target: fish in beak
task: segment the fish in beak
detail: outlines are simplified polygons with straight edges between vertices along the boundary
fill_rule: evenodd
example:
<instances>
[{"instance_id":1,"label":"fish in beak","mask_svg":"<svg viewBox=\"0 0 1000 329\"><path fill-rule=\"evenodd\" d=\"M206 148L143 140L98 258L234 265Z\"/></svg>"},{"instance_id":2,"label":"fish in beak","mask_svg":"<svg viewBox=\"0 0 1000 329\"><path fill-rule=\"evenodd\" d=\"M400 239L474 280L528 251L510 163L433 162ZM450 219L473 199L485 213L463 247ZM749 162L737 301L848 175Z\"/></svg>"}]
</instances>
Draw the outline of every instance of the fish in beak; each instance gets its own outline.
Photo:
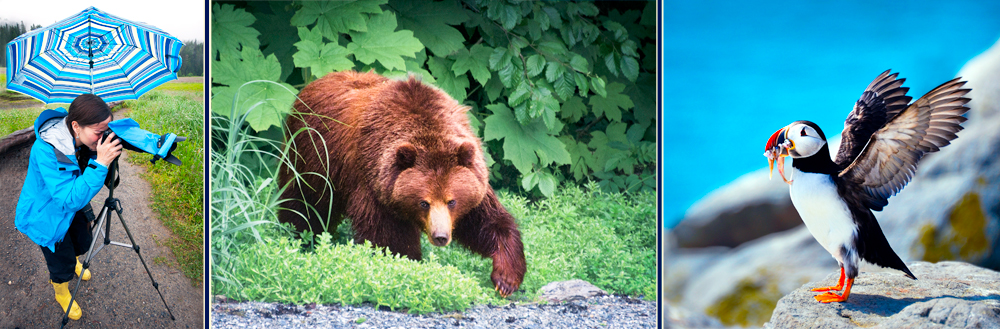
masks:
<instances>
[{"instance_id":1,"label":"fish in beak","mask_svg":"<svg viewBox=\"0 0 1000 329\"><path fill-rule=\"evenodd\" d=\"M767 157L769 164L769 178L771 180L775 162L777 162L779 173L787 184L791 184L792 180L788 179L784 176L783 168L784 159L782 158L789 156L788 151L794 148L794 143L786 137L787 130L787 126L780 129L770 136L766 145L764 156Z\"/></svg>"}]
</instances>

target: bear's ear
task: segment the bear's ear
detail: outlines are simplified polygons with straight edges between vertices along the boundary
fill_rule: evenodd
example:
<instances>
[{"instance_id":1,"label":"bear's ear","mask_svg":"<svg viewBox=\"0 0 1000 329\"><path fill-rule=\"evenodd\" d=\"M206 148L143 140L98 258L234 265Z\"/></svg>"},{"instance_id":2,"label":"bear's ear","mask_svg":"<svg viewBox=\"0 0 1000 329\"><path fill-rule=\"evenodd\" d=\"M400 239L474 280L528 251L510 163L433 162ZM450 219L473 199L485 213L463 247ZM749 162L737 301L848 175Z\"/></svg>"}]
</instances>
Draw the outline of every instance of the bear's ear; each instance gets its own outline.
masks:
<instances>
[{"instance_id":1,"label":"bear's ear","mask_svg":"<svg viewBox=\"0 0 1000 329\"><path fill-rule=\"evenodd\" d=\"M470 142L464 142L458 149L457 156L459 165L465 167L472 168L473 164L473 160L475 155L475 149L474 145Z\"/></svg>"},{"instance_id":2,"label":"bear's ear","mask_svg":"<svg viewBox=\"0 0 1000 329\"><path fill-rule=\"evenodd\" d=\"M415 163L417 155L417 151L413 144L405 143L399 146L398 146L396 150L394 167L399 171L401 171L413 167Z\"/></svg>"}]
</instances>

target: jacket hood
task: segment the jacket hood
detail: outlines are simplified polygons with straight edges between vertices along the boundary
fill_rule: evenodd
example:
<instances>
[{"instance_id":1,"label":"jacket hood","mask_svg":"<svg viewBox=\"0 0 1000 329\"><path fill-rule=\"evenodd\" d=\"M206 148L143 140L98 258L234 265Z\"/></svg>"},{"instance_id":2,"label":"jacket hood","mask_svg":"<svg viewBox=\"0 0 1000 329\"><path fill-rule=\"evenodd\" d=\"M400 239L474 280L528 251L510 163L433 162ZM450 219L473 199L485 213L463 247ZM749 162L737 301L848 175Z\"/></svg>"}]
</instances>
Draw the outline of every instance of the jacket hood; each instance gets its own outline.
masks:
<instances>
[{"instance_id":1,"label":"jacket hood","mask_svg":"<svg viewBox=\"0 0 1000 329\"><path fill-rule=\"evenodd\" d=\"M60 162L71 163L75 163L72 159L76 153L75 140L65 123L66 112L61 108L54 110L47 110L42 113L36 121L36 137L44 141L53 146L57 158Z\"/></svg>"}]
</instances>

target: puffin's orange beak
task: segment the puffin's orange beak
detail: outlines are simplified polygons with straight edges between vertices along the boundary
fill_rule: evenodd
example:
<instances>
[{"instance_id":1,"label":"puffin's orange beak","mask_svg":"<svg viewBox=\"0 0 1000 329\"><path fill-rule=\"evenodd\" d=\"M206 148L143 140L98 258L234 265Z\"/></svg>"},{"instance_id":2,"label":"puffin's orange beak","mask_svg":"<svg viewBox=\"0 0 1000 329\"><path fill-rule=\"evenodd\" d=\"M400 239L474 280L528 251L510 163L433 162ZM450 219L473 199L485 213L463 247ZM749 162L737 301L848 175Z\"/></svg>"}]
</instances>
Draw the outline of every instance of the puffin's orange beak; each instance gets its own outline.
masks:
<instances>
[{"instance_id":1,"label":"puffin's orange beak","mask_svg":"<svg viewBox=\"0 0 1000 329\"><path fill-rule=\"evenodd\" d=\"M787 184L791 184L791 181L785 178L783 171L783 158L789 156L788 150L795 147L790 145L791 141L786 139L787 126L780 129L771 135L765 147L765 151L764 156L768 158L769 166L769 179L771 179L773 174L774 164L777 160L779 173Z\"/></svg>"}]
</instances>

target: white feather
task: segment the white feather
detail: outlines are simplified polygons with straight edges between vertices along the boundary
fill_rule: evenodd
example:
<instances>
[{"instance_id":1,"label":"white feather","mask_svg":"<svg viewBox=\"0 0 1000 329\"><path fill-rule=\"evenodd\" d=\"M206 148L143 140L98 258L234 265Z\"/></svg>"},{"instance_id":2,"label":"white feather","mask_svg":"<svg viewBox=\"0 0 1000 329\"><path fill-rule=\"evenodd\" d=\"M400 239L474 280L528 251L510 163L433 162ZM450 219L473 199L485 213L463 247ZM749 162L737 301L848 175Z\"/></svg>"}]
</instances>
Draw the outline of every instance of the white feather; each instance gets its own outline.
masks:
<instances>
[{"instance_id":1,"label":"white feather","mask_svg":"<svg viewBox=\"0 0 1000 329\"><path fill-rule=\"evenodd\" d=\"M848 207L837 193L836 186L829 175L802 172L792 166L791 173L795 178L790 188L791 200L807 228L817 241L841 264L845 264L845 256L850 257L848 263L857 264L856 253L842 254L842 246L855 251L854 240L857 228L852 218Z\"/></svg>"}]
</instances>

